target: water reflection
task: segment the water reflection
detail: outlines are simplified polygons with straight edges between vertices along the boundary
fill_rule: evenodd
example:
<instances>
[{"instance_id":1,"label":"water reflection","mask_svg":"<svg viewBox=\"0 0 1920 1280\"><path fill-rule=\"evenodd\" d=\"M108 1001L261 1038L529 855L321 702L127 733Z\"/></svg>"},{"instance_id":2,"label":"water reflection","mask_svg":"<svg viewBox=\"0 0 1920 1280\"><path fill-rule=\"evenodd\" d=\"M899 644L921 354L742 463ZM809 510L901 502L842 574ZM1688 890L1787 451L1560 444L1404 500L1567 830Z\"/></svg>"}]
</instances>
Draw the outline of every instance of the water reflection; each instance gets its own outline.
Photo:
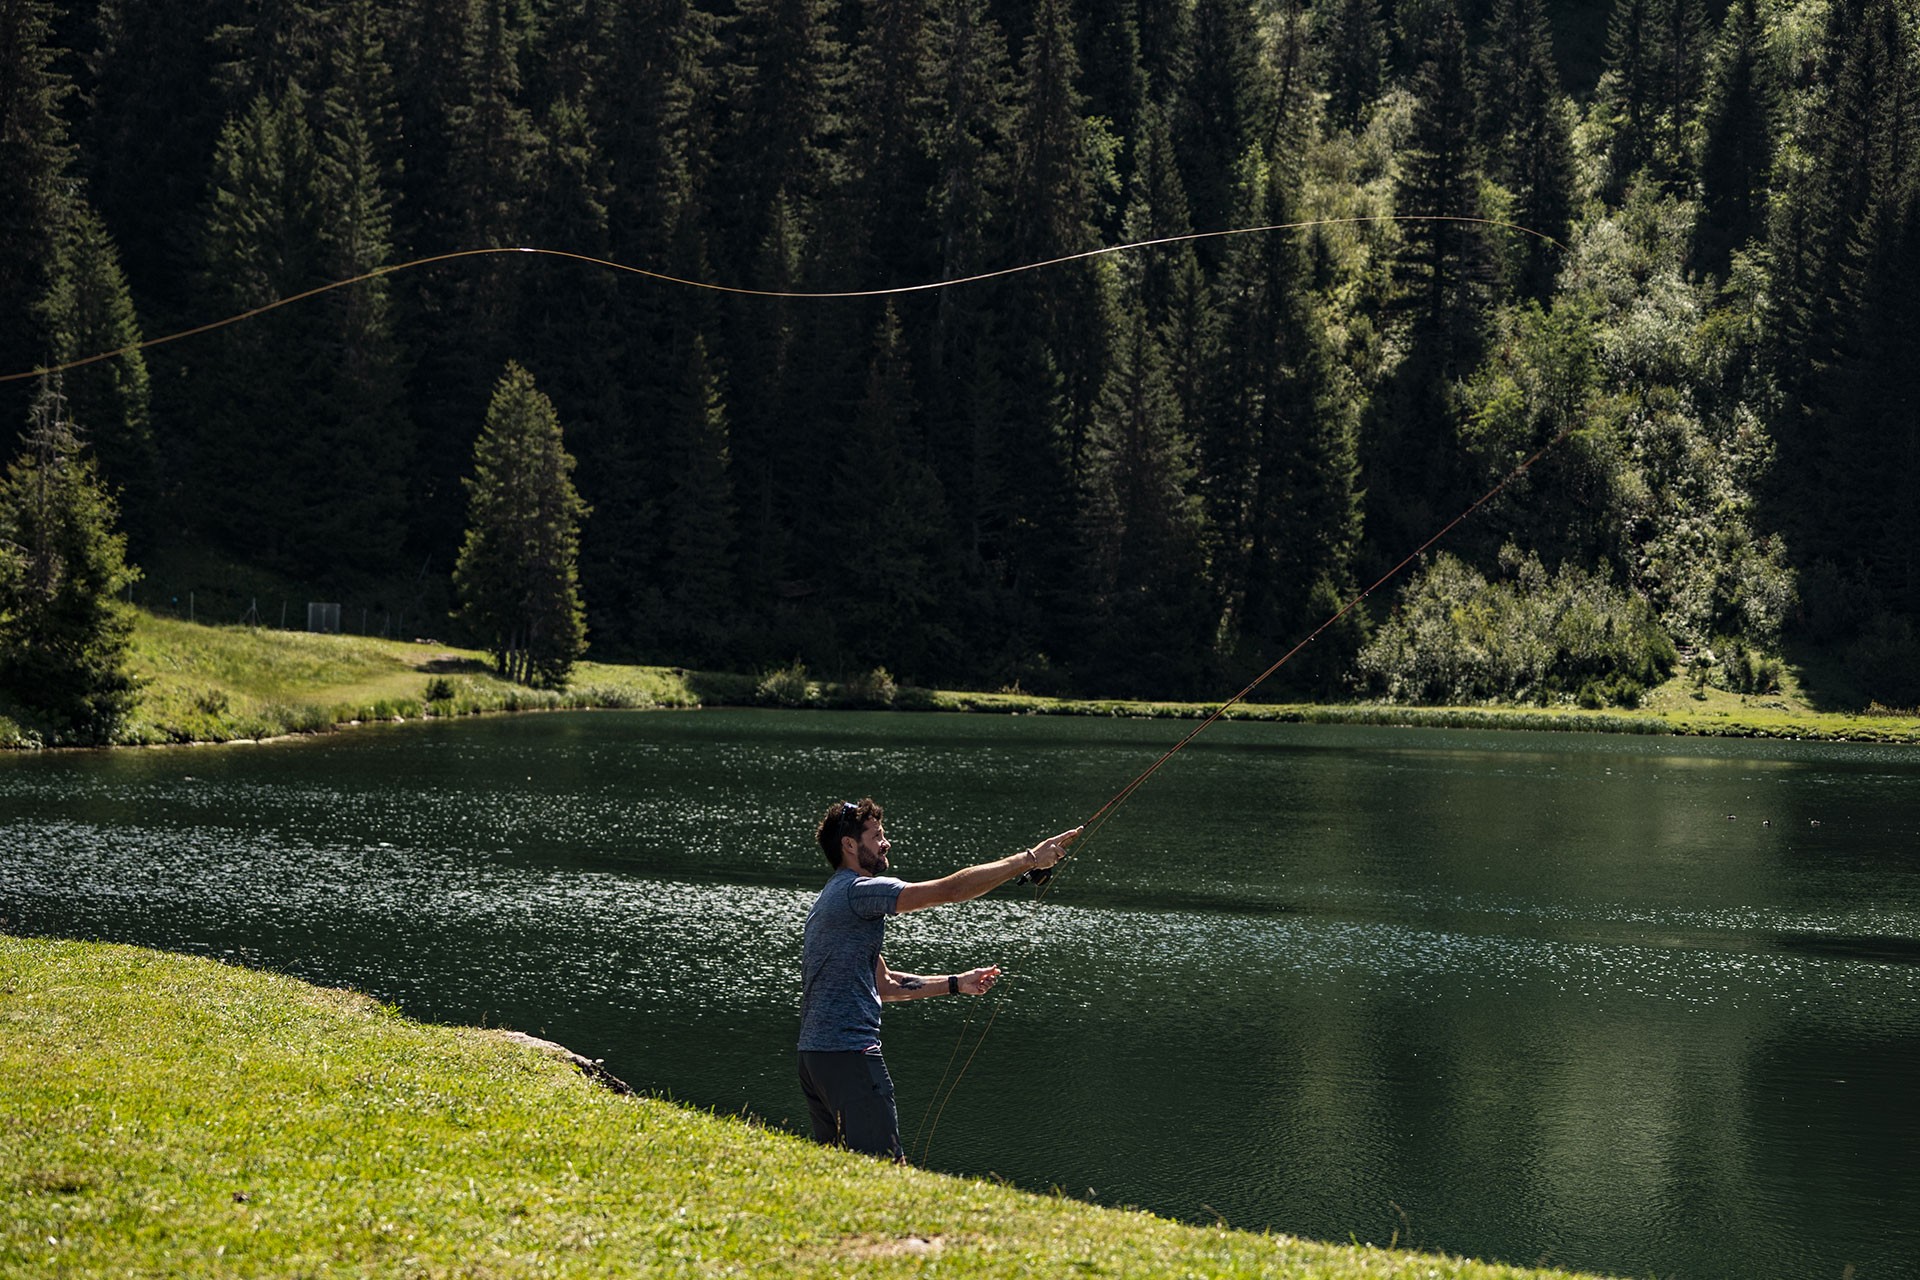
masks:
<instances>
[{"instance_id":1,"label":"water reflection","mask_svg":"<svg viewBox=\"0 0 1920 1280\"><path fill-rule=\"evenodd\" d=\"M1920 1098L1908 1082L1920 1043L1917 758L1891 749L1222 724L1161 773L1068 867L1044 905L1015 892L896 923L889 958L928 972L997 959L1012 971L989 1037L932 1135L931 1162L1193 1218L1635 1274L1786 1276L1896 1274L1920 1245ZM1019 847L1094 809L1178 735L1150 722L745 713L557 715L414 727L264 748L0 760L0 910L12 927L198 950L374 992L423 1017L507 1024L562 1039L643 1087L799 1128L791 1064L799 922L824 873L807 833L827 799L881 796L903 875L926 876ZM979 1001L896 1006L886 1025L908 1138L925 1134L943 1070L987 1025Z\"/></svg>"}]
</instances>

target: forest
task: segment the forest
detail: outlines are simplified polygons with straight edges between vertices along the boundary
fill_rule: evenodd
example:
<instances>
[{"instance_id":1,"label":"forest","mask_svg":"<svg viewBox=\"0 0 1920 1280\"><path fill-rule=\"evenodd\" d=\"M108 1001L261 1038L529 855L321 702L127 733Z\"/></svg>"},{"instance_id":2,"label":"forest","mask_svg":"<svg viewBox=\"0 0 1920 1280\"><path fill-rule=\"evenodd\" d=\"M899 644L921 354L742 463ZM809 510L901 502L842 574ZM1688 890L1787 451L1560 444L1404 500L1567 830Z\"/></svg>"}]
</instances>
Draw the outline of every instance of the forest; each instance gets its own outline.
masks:
<instances>
[{"instance_id":1,"label":"forest","mask_svg":"<svg viewBox=\"0 0 1920 1280\"><path fill-rule=\"evenodd\" d=\"M1262 696L1627 704L1675 672L1766 693L1790 665L1833 703L1920 703L1920 9L1907 0L399 0L0 0L0 374L31 371L173 335L352 277L359 282L222 327L0 388L15 455L46 454L51 404L115 502L131 570L102 580L140 606L275 625L280 601L343 601L350 624L462 640L454 586L480 435L499 388L551 409L573 469L582 633L596 657L748 671L787 667L932 685L1118 696L1225 697L1505 480L1505 487L1283 668Z\"/></svg>"}]
</instances>

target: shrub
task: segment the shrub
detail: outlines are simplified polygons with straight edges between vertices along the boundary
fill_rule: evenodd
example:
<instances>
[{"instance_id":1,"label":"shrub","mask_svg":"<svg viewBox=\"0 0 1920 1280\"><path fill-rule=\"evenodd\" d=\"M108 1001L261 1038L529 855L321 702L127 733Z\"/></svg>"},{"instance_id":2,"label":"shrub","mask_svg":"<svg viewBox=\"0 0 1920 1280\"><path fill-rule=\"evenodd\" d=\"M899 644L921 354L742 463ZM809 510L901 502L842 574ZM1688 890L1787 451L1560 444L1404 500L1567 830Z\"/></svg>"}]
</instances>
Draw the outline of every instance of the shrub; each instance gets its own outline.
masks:
<instances>
[{"instance_id":1,"label":"shrub","mask_svg":"<svg viewBox=\"0 0 1920 1280\"><path fill-rule=\"evenodd\" d=\"M812 690L804 664L797 657L791 665L763 675L755 691L760 701L786 707L796 707L806 705L812 699Z\"/></svg>"},{"instance_id":2,"label":"shrub","mask_svg":"<svg viewBox=\"0 0 1920 1280\"><path fill-rule=\"evenodd\" d=\"M863 676L848 683L847 692L849 700L857 704L885 708L892 708L898 693L898 687L894 679L884 666L880 666Z\"/></svg>"},{"instance_id":3,"label":"shrub","mask_svg":"<svg viewBox=\"0 0 1920 1280\"><path fill-rule=\"evenodd\" d=\"M1360 654L1356 666L1361 686L1395 701L1422 703L1472 702L1493 699L1540 702L1570 698L1587 707L1636 704L1642 691L1666 677L1678 655L1645 599L1612 583L1608 574L1565 563L1550 576L1536 555L1508 547L1501 552L1500 565L1509 577L1493 583L1452 555L1440 554L1404 591L1396 614L1381 626Z\"/></svg>"}]
</instances>

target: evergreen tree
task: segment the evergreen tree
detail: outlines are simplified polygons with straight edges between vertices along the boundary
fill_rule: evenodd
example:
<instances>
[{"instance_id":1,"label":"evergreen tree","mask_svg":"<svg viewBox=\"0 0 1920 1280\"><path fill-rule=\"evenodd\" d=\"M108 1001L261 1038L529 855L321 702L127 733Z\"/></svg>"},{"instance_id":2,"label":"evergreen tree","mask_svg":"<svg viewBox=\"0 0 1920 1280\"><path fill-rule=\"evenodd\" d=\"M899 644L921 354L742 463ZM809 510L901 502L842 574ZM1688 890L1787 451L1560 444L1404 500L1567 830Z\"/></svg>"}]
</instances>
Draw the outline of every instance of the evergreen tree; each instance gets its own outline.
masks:
<instances>
[{"instance_id":1,"label":"evergreen tree","mask_svg":"<svg viewBox=\"0 0 1920 1280\"><path fill-rule=\"evenodd\" d=\"M846 89L846 50L835 37L829 0L740 0L734 21L729 61L732 82L726 86L727 121L721 144L731 159L727 190L715 194L724 243L717 265L736 268L750 264L772 233L775 218L797 216L801 227L809 226L815 203L832 183L833 143L844 125L839 115Z\"/></svg>"},{"instance_id":2,"label":"evergreen tree","mask_svg":"<svg viewBox=\"0 0 1920 1280\"><path fill-rule=\"evenodd\" d=\"M874 339L866 391L854 413L828 484L825 517L836 551L833 595L842 649L858 671L891 662L915 677L947 658L948 645L940 623L940 547L948 540L943 499L916 426L917 410L903 333L896 312L886 309Z\"/></svg>"},{"instance_id":3,"label":"evergreen tree","mask_svg":"<svg viewBox=\"0 0 1920 1280\"><path fill-rule=\"evenodd\" d=\"M1009 470L1007 494L1013 526L1005 532L1021 581L1007 583L1012 603L1027 611L1014 647L1044 654L1062 639L1051 631L1062 594L1069 588L1073 502L1089 434L1106 373L1112 316L1106 264L1074 261L1020 277L1002 295L1008 308L1001 366L1018 392L1002 418L997 463ZM1094 173L1066 0L1045 0L1037 9L1021 67L1021 98L1014 124L1008 251L1012 262L1040 262L1097 248L1097 193L1106 177Z\"/></svg>"},{"instance_id":4,"label":"evergreen tree","mask_svg":"<svg viewBox=\"0 0 1920 1280\"><path fill-rule=\"evenodd\" d=\"M113 0L94 9L96 36L86 59L93 73L84 122L78 127L83 146L81 169L93 202L119 245L132 293L151 330L161 332L205 319L194 280L199 264L190 249L203 225L209 162L229 114L228 96L211 88L218 54L213 30L230 13L231 5L180 5L169 0ZM167 395L170 378L156 377L156 424L164 433L183 434L185 426L166 424L168 415L185 422L183 407ZM156 374L174 361L156 353Z\"/></svg>"},{"instance_id":5,"label":"evergreen tree","mask_svg":"<svg viewBox=\"0 0 1920 1280\"><path fill-rule=\"evenodd\" d=\"M836 223L830 238L848 280L866 287L927 281L935 272L935 231L929 220L928 191L936 181L930 144L934 130L933 52L925 0L863 0L863 36L852 55L847 132L846 215Z\"/></svg>"},{"instance_id":6,"label":"evergreen tree","mask_svg":"<svg viewBox=\"0 0 1920 1280\"><path fill-rule=\"evenodd\" d=\"M159 531L163 487L160 455L151 425L149 367L138 345L143 338L114 242L94 210L77 199L58 240L51 290L40 306L49 346L45 359L52 366L110 351L125 353L68 372L62 376L67 415L90 435L103 484L118 492L129 536L143 546Z\"/></svg>"},{"instance_id":7,"label":"evergreen tree","mask_svg":"<svg viewBox=\"0 0 1920 1280\"><path fill-rule=\"evenodd\" d=\"M1550 292L1563 243L1568 239L1572 218L1572 146L1554 64L1544 0L1497 0L1489 41L1484 56L1483 135L1489 144L1489 170L1513 197L1510 220L1536 234L1519 236L1515 289L1524 297L1541 298Z\"/></svg>"},{"instance_id":8,"label":"evergreen tree","mask_svg":"<svg viewBox=\"0 0 1920 1280\"><path fill-rule=\"evenodd\" d=\"M429 157L444 148L445 170L441 184L420 194L430 209L450 214L444 228L426 220L421 234L449 249L500 248L522 243L528 230L528 203L545 142L521 96L521 57L527 41L515 0L474 0L470 17L457 11L447 18L446 36L463 40L444 119L425 126L445 136L424 140ZM437 335L413 366L410 393L418 429L419 486L414 533L429 557L458 542L461 500L458 484L471 422L481 415L486 385L517 344L522 286L532 265L516 256L478 258L421 285L419 322ZM410 145L423 144L409 128Z\"/></svg>"},{"instance_id":9,"label":"evergreen tree","mask_svg":"<svg viewBox=\"0 0 1920 1280\"><path fill-rule=\"evenodd\" d=\"M562 687L587 643L577 564L579 526L589 513L571 483L574 461L563 445L561 425L552 405L524 368L510 361L495 391L473 453L472 474L465 481L469 499L469 523L454 570L461 619L492 656L501 675L541 687Z\"/></svg>"},{"instance_id":10,"label":"evergreen tree","mask_svg":"<svg viewBox=\"0 0 1920 1280\"><path fill-rule=\"evenodd\" d=\"M293 514L313 476L303 467L324 402L324 310L289 306L217 331L190 352L189 392L194 430L192 476L196 533L228 551L287 573L310 569L301 556L310 547ZM261 306L323 283L326 228L317 187L317 160L301 94L293 91L277 103L262 96L224 129L214 160L212 185L199 246L201 311L224 317Z\"/></svg>"},{"instance_id":11,"label":"evergreen tree","mask_svg":"<svg viewBox=\"0 0 1920 1280\"><path fill-rule=\"evenodd\" d=\"M322 299L325 351L316 373L322 389L311 409L311 428L295 441L294 453L307 480L298 510L313 545L325 552L307 559L377 576L397 569L403 540L404 481L413 456L413 425L404 402L406 361L389 281L377 275ZM398 167L398 112L375 0L348 0L325 50L314 175L322 238L318 272L325 282L363 276L392 264L394 177Z\"/></svg>"},{"instance_id":12,"label":"evergreen tree","mask_svg":"<svg viewBox=\"0 0 1920 1280\"><path fill-rule=\"evenodd\" d=\"M613 5L602 62L588 86L587 121L605 168L608 257L687 279L714 279L707 235L710 176L717 161L715 106L719 50L715 20L687 0L661 0L657 3ZM626 283L614 291L612 318L582 343L595 358L615 400L606 416L589 416L575 433L582 496L598 513L582 536L582 578L592 585L590 621L598 646L615 651L662 642L658 547L659 504L646 497L655 487L662 450L643 426L687 394L690 341L699 338L700 362L714 396L724 398L725 374L714 354L720 329L710 293L639 288Z\"/></svg>"},{"instance_id":13,"label":"evergreen tree","mask_svg":"<svg viewBox=\"0 0 1920 1280\"><path fill-rule=\"evenodd\" d=\"M660 458L667 478L660 511L665 553L658 578L662 612L657 628L671 653L707 660L726 657L733 637L737 524L729 472L731 466L728 426L717 377L702 338L696 335L686 346L685 385L671 404L667 444Z\"/></svg>"},{"instance_id":14,"label":"evergreen tree","mask_svg":"<svg viewBox=\"0 0 1920 1280\"><path fill-rule=\"evenodd\" d=\"M1202 510L1195 494L1197 468L1170 371L1163 329L1152 322L1143 296L1147 263L1137 259L1126 264L1114 361L1095 422L1081 508L1084 633L1076 646L1079 683L1108 693L1135 696L1190 694L1200 685L1213 629L1202 544Z\"/></svg>"},{"instance_id":15,"label":"evergreen tree","mask_svg":"<svg viewBox=\"0 0 1920 1280\"><path fill-rule=\"evenodd\" d=\"M1265 106L1259 98L1258 60L1259 42L1251 7L1243 0L1197 0L1192 10L1191 72L1182 88L1175 120L1175 135L1193 222L1198 231L1227 229L1236 204L1235 174L1249 147L1255 145L1256 122L1265 118ZM1211 268L1217 266L1222 250L1212 241L1201 246L1202 259Z\"/></svg>"},{"instance_id":16,"label":"evergreen tree","mask_svg":"<svg viewBox=\"0 0 1920 1280\"><path fill-rule=\"evenodd\" d=\"M1217 286L1215 306L1220 330L1210 346L1216 353L1208 418L1201 435L1206 500L1216 548L1212 562L1228 659L1236 669L1261 667L1336 608L1349 589L1360 524L1353 389L1342 386L1323 318L1310 294L1298 232L1277 232L1234 240ZM1251 164L1246 171L1246 216L1264 225L1294 221L1286 164ZM1329 691L1337 684L1340 659L1328 647L1287 671L1287 683Z\"/></svg>"},{"instance_id":17,"label":"evergreen tree","mask_svg":"<svg viewBox=\"0 0 1920 1280\"><path fill-rule=\"evenodd\" d=\"M1379 95L1384 85L1388 40L1379 0L1336 0L1332 4L1315 8L1321 77L1326 89L1328 121L1338 127L1357 128Z\"/></svg>"},{"instance_id":18,"label":"evergreen tree","mask_svg":"<svg viewBox=\"0 0 1920 1280\"><path fill-rule=\"evenodd\" d=\"M1658 23L1660 72L1657 83L1657 101L1662 126L1658 154L1660 169L1671 187L1682 192L1690 189L1693 178L1693 161L1698 151L1698 121L1710 40L1703 0L1658 0L1655 12Z\"/></svg>"},{"instance_id":19,"label":"evergreen tree","mask_svg":"<svg viewBox=\"0 0 1920 1280\"><path fill-rule=\"evenodd\" d=\"M35 307L46 293L65 196L62 189L73 156L60 112L72 85L55 64L59 52L50 46L54 6L41 0L8 0L0 5L0 366L10 373L39 367L45 348L36 323ZM25 384L0 384L0 421L24 422L29 402Z\"/></svg>"},{"instance_id":20,"label":"evergreen tree","mask_svg":"<svg viewBox=\"0 0 1920 1280\"><path fill-rule=\"evenodd\" d=\"M1596 95L1596 109L1602 113L1609 127L1607 195L1616 201L1633 179L1653 162L1662 68L1656 7L1660 0L1614 0L1608 27L1605 73Z\"/></svg>"},{"instance_id":21,"label":"evergreen tree","mask_svg":"<svg viewBox=\"0 0 1920 1280\"><path fill-rule=\"evenodd\" d=\"M1000 559L999 532L1012 526L1012 480L1000 457L997 432L1006 393L995 326L1005 313L1006 286L990 284L981 288L939 290L921 376L932 463L945 485L957 533L947 558L966 588L957 629L976 652L999 648L998 601L990 586L1000 576L992 566ZM929 142L936 169L930 197L937 238L939 278L966 277L1003 262L996 242L1005 229L1008 175L1005 159L1015 89L1006 41L985 0L954 0L937 11L931 24L934 104Z\"/></svg>"},{"instance_id":22,"label":"evergreen tree","mask_svg":"<svg viewBox=\"0 0 1920 1280\"><path fill-rule=\"evenodd\" d=\"M43 385L34 407L30 430L0 489L0 688L38 720L56 743L98 744L110 741L133 703L135 684L127 663L133 623L131 608L119 598L139 575L125 560L125 537L114 529L116 508L66 416L57 385Z\"/></svg>"},{"instance_id":23,"label":"evergreen tree","mask_svg":"<svg viewBox=\"0 0 1920 1280\"><path fill-rule=\"evenodd\" d=\"M1417 329L1438 358L1442 376L1455 376L1471 362L1478 297L1487 270L1481 230L1469 220L1479 218L1479 154L1474 142L1477 113L1468 70L1466 32L1451 3L1436 17L1412 88L1416 101L1406 153L1403 157L1395 197L1395 213L1406 218L1397 272L1407 287Z\"/></svg>"},{"instance_id":24,"label":"evergreen tree","mask_svg":"<svg viewBox=\"0 0 1920 1280\"><path fill-rule=\"evenodd\" d=\"M1695 261L1701 269L1720 276L1727 272L1732 253L1751 242L1765 227L1778 101L1758 0L1735 0L1727 16L1709 67L1703 112L1702 143L1696 171L1700 174L1701 206Z\"/></svg>"},{"instance_id":25,"label":"evergreen tree","mask_svg":"<svg viewBox=\"0 0 1920 1280\"><path fill-rule=\"evenodd\" d=\"M1078 60L1083 69L1081 83L1087 116L1102 123L1103 135L1118 144L1136 136L1141 112L1147 102L1148 78L1142 59L1138 0L1094 0L1081 8ZM1122 211L1117 205L1113 211L1115 222Z\"/></svg>"}]
</instances>

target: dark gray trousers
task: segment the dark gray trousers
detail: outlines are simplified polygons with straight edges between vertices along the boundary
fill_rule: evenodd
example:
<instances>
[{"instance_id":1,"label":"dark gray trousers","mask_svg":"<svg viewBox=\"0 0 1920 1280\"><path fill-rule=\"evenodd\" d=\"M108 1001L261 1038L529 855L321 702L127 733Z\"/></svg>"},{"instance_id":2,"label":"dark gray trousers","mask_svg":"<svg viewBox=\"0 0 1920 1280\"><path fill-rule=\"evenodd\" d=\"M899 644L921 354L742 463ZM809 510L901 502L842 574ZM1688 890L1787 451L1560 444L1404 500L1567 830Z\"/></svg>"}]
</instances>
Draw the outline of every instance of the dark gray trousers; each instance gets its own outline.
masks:
<instances>
[{"instance_id":1,"label":"dark gray trousers","mask_svg":"<svg viewBox=\"0 0 1920 1280\"><path fill-rule=\"evenodd\" d=\"M829 1145L842 1145L852 1150L903 1162L893 1083L880 1052L798 1052L799 1078L808 1103L814 1141Z\"/></svg>"}]
</instances>

